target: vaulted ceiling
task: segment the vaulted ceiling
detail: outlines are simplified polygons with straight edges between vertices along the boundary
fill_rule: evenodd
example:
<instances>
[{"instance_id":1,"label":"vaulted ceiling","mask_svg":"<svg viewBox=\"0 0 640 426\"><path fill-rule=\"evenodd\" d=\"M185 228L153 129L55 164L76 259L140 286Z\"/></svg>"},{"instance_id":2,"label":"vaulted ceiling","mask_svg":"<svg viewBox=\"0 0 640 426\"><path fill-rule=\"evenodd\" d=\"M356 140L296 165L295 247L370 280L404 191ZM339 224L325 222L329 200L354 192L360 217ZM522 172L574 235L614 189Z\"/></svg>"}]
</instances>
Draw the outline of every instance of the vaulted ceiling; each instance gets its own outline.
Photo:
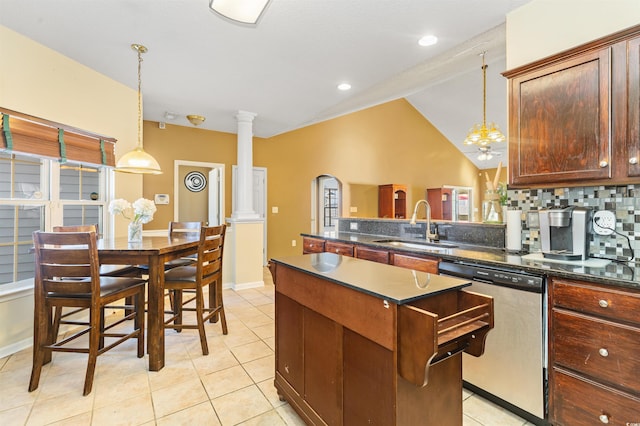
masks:
<instances>
[{"instance_id":1,"label":"vaulted ceiling","mask_svg":"<svg viewBox=\"0 0 640 426\"><path fill-rule=\"evenodd\" d=\"M144 119L191 127L185 115L196 114L207 117L201 128L236 133L235 113L239 110L255 112L254 135L268 137L395 99L404 97L480 168L495 167L506 155L479 163L477 149L463 146L462 141L471 125L482 120L482 81L480 52L487 51L487 119L495 122L506 132L506 80L499 74L505 70L505 17L507 13L531 0L271 0L258 25L253 27L233 23L211 12L208 0L1 0L0 5L0 24L26 36L131 88L137 88L137 57L130 45L138 42L148 48L142 67L142 87L144 102ZM438 36L438 44L425 47L418 45L418 39L427 34ZM348 81L353 88L345 92L337 90L337 84ZM498 154L507 152L503 142L496 149Z\"/></svg>"}]
</instances>

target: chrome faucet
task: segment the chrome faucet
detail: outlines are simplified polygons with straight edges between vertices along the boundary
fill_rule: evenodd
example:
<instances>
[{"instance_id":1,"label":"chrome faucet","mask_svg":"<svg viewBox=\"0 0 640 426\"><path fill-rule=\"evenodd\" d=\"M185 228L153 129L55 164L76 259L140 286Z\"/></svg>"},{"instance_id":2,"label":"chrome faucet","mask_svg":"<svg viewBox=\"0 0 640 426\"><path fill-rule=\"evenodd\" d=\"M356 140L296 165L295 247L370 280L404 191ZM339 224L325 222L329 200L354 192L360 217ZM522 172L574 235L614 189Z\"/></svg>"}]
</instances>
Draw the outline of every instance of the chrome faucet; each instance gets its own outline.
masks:
<instances>
[{"instance_id":1,"label":"chrome faucet","mask_svg":"<svg viewBox=\"0 0 640 426\"><path fill-rule=\"evenodd\" d=\"M422 199L417 201L415 205L414 210L410 222L411 225L415 225L416 223L417 210L420 204L423 203L425 204L426 213L426 238L427 242L431 242L433 240L437 240L438 236L437 233L432 235L431 230L431 208L429 202L426 200Z\"/></svg>"}]
</instances>

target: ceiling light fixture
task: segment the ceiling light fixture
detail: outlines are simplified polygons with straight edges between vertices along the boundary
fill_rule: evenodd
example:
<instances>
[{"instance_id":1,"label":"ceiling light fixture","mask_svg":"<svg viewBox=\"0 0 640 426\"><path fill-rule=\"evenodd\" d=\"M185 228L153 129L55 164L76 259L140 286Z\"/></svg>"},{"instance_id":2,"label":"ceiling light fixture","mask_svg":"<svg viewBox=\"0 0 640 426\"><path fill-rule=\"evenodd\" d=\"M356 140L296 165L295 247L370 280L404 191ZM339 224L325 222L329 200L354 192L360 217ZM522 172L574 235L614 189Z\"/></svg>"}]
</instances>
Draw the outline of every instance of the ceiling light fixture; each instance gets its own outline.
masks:
<instances>
[{"instance_id":1,"label":"ceiling light fixture","mask_svg":"<svg viewBox=\"0 0 640 426\"><path fill-rule=\"evenodd\" d=\"M146 153L143 149L142 122L142 105L141 82L141 74L142 54L149 50L144 46L139 44L132 44L131 48L137 52L138 60L138 139L136 148L122 156L118 161L116 165L116 171L123 172L141 174L162 174L159 164L150 154Z\"/></svg>"},{"instance_id":2,"label":"ceiling light fixture","mask_svg":"<svg viewBox=\"0 0 640 426\"><path fill-rule=\"evenodd\" d=\"M239 23L246 24L255 25L263 14L270 0L210 0L209 8L217 14L223 17Z\"/></svg>"},{"instance_id":3,"label":"ceiling light fixture","mask_svg":"<svg viewBox=\"0 0 640 426\"><path fill-rule=\"evenodd\" d=\"M483 120L481 124L476 124L471 128L464 141L464 145L470 145L477 144L475 145L485 146L495 142L504 142L506 139L496 124L491 122L487 128L486 117L486 72L487 66L485 63L485 56L486 52L479 54L482 58L483 86Z\"/></svg>"},{"instance_id":4,"label":"ceiling light fixture","mask_svg":"<svg viewBox=\"0 0 640 426\"><path fill-rule=\"evenodd\" d=\"M337 86L338 90L342 91L346 91L351 89L352 86L348 83L342 83Z\"/></svg>"},{"instance_id":5,"label":"ceiling light fixture","mask_svg":"<svg viewBox=\"0 0 640 426\"><path fill-rule=\"evenodd\" d=\"M436 36L432 35L426 35L419 39L418 44L421 46L429 46L434 45L437 43L438 39Z\"/></svg>"},{"instance_id":6,"label":"ceiling light fixture","mask_svg":"<svg viewBox=\"0 0 640 426\"><path fill-rule=\"evenodd\" d=\"M490 146L480 146L479 149L480 153L477 158L480 161L484 161L492 159L493 157Z\"/></svg>"},{"instance_id":7,"label":"ceiling light fixture","mask_svg":"<svg viewBox=\"0 0 640 426\"><path fill-rule=\"evenodd\" d=\"M198 115L187 115L186 117L190 123L194 125L195 126L197 126L203 123L206 119L205 117Z\"/></svg>"}]
</instances>

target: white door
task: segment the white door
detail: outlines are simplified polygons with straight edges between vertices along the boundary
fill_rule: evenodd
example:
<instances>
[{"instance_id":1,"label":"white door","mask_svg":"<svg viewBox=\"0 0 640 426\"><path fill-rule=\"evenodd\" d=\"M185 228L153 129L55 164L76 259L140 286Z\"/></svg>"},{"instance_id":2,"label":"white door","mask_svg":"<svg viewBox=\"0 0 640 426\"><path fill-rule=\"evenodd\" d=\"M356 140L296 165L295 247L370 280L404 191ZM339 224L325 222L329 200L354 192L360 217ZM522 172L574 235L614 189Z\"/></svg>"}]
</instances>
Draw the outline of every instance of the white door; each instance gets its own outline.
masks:
<instances>
[{"instance_id":1,"label":"white door","mask_svg":"<svg viewBox=\"0 0 640 426\"><path fill-rule=\"evenodd\" d=\"M220 209L219 196L221 190L220 186L221 182L220 175L220 168L213 168L209 172L208 217L208 226L219 226L222 222Z\"/></svg>"},{"instance_id":2,"label":"white door","mask_svg":"<svg viewBox=\"0 0 640 426\"><path fill-rule=\"evenodd\" d=\"M254 212L258 214L263 221L263 264L267 266L267 223L266 219L267 197L266 191L267 169L262 167L254 167L252 177L253 205L252 207ZM235 211L235 207L237 204L237 165L232 165L232 207Z\"/></svg>"}]
</instances>

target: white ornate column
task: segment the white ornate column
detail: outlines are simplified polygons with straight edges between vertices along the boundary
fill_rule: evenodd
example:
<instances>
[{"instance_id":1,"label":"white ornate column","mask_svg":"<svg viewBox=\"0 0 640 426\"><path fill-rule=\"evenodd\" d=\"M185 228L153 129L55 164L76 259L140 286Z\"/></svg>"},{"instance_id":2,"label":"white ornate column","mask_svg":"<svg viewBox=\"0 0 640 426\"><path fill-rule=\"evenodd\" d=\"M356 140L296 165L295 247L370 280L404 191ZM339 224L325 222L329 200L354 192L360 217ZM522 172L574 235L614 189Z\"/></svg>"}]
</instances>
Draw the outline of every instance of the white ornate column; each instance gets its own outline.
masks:
<instances>
[{"instance_id":1,"label":"white ornate column","mask_svg":"<svg viewBox=\"0 0 640 426\"><path fill-rule=\"evenodd\" d=\"M253 121L257 114L239 110L236 117L238 123L237 144L237 168L236 197L237 205L233 206L232 218L226 219L230 226L225 237L225 247L223 263L223 282L235 289L258 287L264 285L263 277L264 221L253 208L253 129L252 131Z\"/></svg>"},{"instance_id":2,"label":"white ornate column","mask_svg":"<svg viewBox=\"0 0 640 426\"><path fill-rule=\"evenodd\" d=\"M238 111L236 117L238 125L237 142L237 180L236 184L237 192L237 206L233 206L234 210L232 214L232 218L238 220L255 219L260 217L253 209L253 164L252 160L253 152L253 131L252 129L253 121L257 114L244 111Z\"/></svg>"}]
</instances>

